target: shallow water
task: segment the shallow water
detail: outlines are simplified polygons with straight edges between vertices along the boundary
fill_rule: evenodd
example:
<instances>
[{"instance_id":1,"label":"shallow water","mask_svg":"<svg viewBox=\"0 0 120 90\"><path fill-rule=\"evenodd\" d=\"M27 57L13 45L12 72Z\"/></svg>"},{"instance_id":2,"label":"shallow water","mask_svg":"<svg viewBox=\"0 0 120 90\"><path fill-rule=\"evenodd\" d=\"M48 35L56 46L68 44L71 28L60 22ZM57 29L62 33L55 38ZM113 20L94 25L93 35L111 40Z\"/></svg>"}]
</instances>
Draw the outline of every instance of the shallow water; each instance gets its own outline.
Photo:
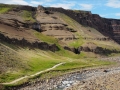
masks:
<instances>
[{"instance_id":1,"label":"shallow water","mask_svg":"<svg viewBox=\"0 0 120 90\"><path fill-rule=\"evenodd\" d=\"M56 89L52 89L55 90L62 90L68 87L69 87L74 84L80 81L86 80L87 78L87 80L97 77L103 76L114 73L119 73L120 71L120 67L118 67L116 68L106 69L105 71L103 70L96 70L88 71L81 73L75 73L71 75L70 74L67 78L63 79L61 83L57 85Z\"/></svg>"}]
</instances>

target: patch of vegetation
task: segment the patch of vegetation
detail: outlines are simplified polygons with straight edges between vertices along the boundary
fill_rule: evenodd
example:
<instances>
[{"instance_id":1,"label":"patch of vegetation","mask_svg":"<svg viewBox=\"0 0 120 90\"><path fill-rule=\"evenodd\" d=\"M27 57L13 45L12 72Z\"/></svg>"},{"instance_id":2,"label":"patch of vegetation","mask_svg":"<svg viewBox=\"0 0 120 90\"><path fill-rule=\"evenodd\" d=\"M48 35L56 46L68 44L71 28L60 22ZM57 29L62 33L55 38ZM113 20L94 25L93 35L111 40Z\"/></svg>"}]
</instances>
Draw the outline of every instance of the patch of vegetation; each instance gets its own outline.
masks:
<instances>
[{"instance_id":1,"label":"patch of vegetation","mask_svg":"<svg viewBox=\"0 0 120 90\"><path fill-rule=\"evenodd\" d=\"M35 19L33 17L32 12L24 10L23 9L22 16L26 22L27 21L35 22Z\"/></svg>"},{"instance_id":2,"label":"patch of vegetation","mask_svg":"<svg viewBox=\"0 0 120 90\"><path fill-rule=\"evenodd\" d=\"M80 13L80 10L73 10L74 12L79 13Z\"/></svg>"},{"instance_id":3,"label":"patch of vegetation","mask_svg":"<svg viewBox=\"0 0 120 90\"><path fill-rule=\"evenodd\" d=\"M14 7L16 7L14 5L10 5L0 4L0 13L2 14L6 13Z\"/></svg>"},{"instance_id":4,"label":"patch of vegetation","mask_svg":"<svg viewBox=\"0 0 120 90\"><path fill-rule=\"evenodd\" d=\"M1 41L1 43L0 44L1 44L10 48L14 50L16 50L20 48L16 45L11 44Z\"/></svg>"},{"instance_id":5,"label":"patch of vegetation","mask_svg":"<svg viewBox=\"0 0 120 90\"><path fill-rule=\"evenodd\" d=\"M59 44L58 39L53 38L55 37L47 36L41 33L34 30L33 32L36 37L40 39L39 40L46 42L50 44L56 44L60 50L55 52L56 53L48 52L50 53L54 56L51 57L56 56L53 58L58 57L56 58L60 57L58 58L65 57L69 57L73 58L71 57L75 58L76 56L74 53L63 49L64 48L60 45Z\"/></svg>"},{"instance_id":6,"label":"patch of vegetation","mask_svg":"<svg viewBox=\"0 0 120 90\"><path fill-rule=\"evenodd\" d=\"M60 13L60 17L70 26L67 27L72 28L73 28L73 29L78 31L78 30L82 29L78 26L80 26L80 24L68 16L64 14ZM78 40L74 40L72 43L68 43L70 44L68 45L76 48L82 45L83 44L83 40L79 33L76 33L76 37L77 35L79 39Z\"/></svg>"},{"instance_id":7,"label":"patch of vegetation","mask_svg":"<svg viewBox=\"0 0 120 90\"><path fill-rule=\"evenodd\" d=\"M52 59L45 57L36 57L38 58L35 57L33 58L31 58L31 59L28 63L31 69L29 69L31 70L26 72L31 72L28 74L33 74L39 71L46 70L44 69L50 68L59 63L60 61L55 60L54 58Z\"/></svg>"},{"instance_id":8,"label":"patch of vegetation","mask_svg":"<svg viewBox=\"0 0 120 90\"><path fill-rule=\"evenodd\" d=\"M55 69L56 70L68 70L80 68L90 67L104 65L108 65L112 64L112 62L104 61L100 61L93 58L91 59L87 59L86 57L86 60L82 59L78 60L74 60L65 64L60 66Z\"/></svg>"},{"instance_id":9,"label":"patch of vegetation","mask_svg":"<svg viewBox=\"0 0 120 90\"><path fill-rule=\"evenodd\" d=\"M116 50L120 51L120 45L112 41L101 41L97 42L99 41L94 41L94 44L95 42L97 46L111 50L117 49ZM114 43L114 47L113 45Z\"/></svg>"},{"instance_id":10,"label":"patch of vegetation","mask_svg":"<svg viewBox=\"0 0 120 90\"><path fill-rule=\"evenodd\" d=\"M2 14L7 12L11 9L9 8L0 8L0 13Z\"/></svg>"},{"instance_id":11,"label":"patch of vegetation","mask_svg":"<svg viewBox=\"0 0 120 90\"><path fill-rule=\"evenodd\" d=\"M116 64L113 62L103 61L92 59L88 59L84 60L85 59L81 60L73 60L72 62L68 62L60 66L55 69L48 72L46 72L42 74L37 76L38 77L30 78L34 80L35 78L46 79L52 78L55 77L66 74L67 73L73 72L78 70L81 69L86 68L100 66L107 65Z\"/></svg>"},{"instance_id":12,"label":"patch of vegetation","mask_svg":"<svg viewBox=\"0 0 120 90\"><path fill-rule=\"evenodd\" d=\"M20 57L22 56L18 54L17 51L14 50L0 43L0 82L4 82L8 81L12 79L19 78L17 77L22 76L21 70L26 69L28 69L28 66L24 60L24 58Z\"/></svg>"},{"instance_id":13,"label":"patch of vegetation","mask_svg":"<svg viewBox=\"0 0 120 90\"><path fill-rule=\"evenodd\" d=\"M72 10L77 13L81 13L85 15L87 12L88 14L88 11L78 10Z\"/></svg>"},{"instance_id":14,"label":"patch of vegetation","mask_svg":"<svg viewBox=\"0 0 120 90\"><path fill-rule=\"evenodd\" d=\"M24 76L24 73L19 71L18 72L14 72L6 73L0 75L0 83L3 82L8 82L12 80L14 80L23 76Z\"/></svg>"},{"instance_id":15,"label":"patch of vegetation","mask_svg":"<svg viewBox=\"0 0 120 90\"><path fill-rule=\"evenodd\" d=\"M58 42L58 40L50 36L48 36L44 35L39 32L35 31L33 31L34 34L38 39L51 44L57 44Z\"/></svg>"},{"instance_id":16,"label":"patch of vegetation","mask_svg":"<svg viewBox=\"0 0 120 90\"><path fill-rule=\"evenodd\" d=\"M44 69L50 68L55 65L61 62L66 62L66 64L62 65L51 71L49 72L51 73L45 73L40 75L39 75L41 79L41 76L42 75L42 77L49 77L47 78L51 77L49 75L53 76L65 74L65 73L73 71L73 70L83 68L96 66L103 65L108 65L112 64L110 62L102 61L95 60L94 58L87 60L87 58L80 59L80 57L84 57L85 55L84 53L80 55L75 55L74 53L64 50L61 48L61 50L57 52L54 53L49 51L43 51L38 49L32 50L26 49L28 48L24 49L22 49L18 48L21 49L17 51L18 53L19 54L24 57L23 61L27 62L26 65L30 67L26 68L22 68L24 69L18 68L16 68L18 71L13 70L13 72L5 73L7 74L2 74L2 76L0 78L1 80L2 78L1 82L6 82L11 81L23 76L34 74L39 71L46 70ZM19 82L15 85L20 84L27 81L29 79L25 79L25 80ZM16 63L17 66L20 63ZM16 57L18 56L17 54ZM74 59L77 58L79 59ZM35 76L34 78L36 78Z\"/></svg>"},{"instance_id":17,"label":"patch of vegetation","mask_svg":"<svg viewBox=\"0 0 120 90\"><path fill-rule=\"evenodd\" d=\"M8 60L11 58L9 57L10 55L8 56L8 55L6 57L8 57L8 58L6 58L6 59L8 63L6 63L6 66L8 65L8 67L6 67L7 71L5 71L4 72L0 74L0 82L8 82L17 79L18 78L26 75L31 75L31 74L34 74L39 71L45 70L45 69L50 68L59 63L62 62L62 59L57 59L57 56L53 54L51 56L50 53L47 52L46 51L45 52L41 50L29 50L29 49L25 49L25 48L24 49L21 49L15 52L16 53L17 52L17 54L15 54L15 57L13 57L14 55L13 53L15 53L14 52L12 53L13 55L12 57L13 57L13 60L15 59L16 60L16 62ZM20 57L20 56L24 58L20 62L19 59L16 58ZM25 64L25 66L21 65L22 62L25 62L24 64ZM0 64L3 64L4 65L5 61L4 62L0 62ZM9 68L11 68L9 72ZM1 67L0 68L2 68L2 66L0 65ZM11 66L9 66L9 63ZM12 68L12 66L14 67ZM18 62L17 61L18 60ZM5 47L4 47L5 48ZM10 50L11 51L11 50ZM10 54L10 53L9 53ZM3 57L4 58L4 57ZM16 60L17 59L17 60ZM17 67L16 66L17 66Z\"/></svg>"},{"instance_id":18,"label":"patch of vegetation","mask_svg":"<svg viewBox=\"0 0 120 90\"><path fill-rule=\"evenodd\" d=\"M77 48L81 46L84 42L81 36L79 36L79 39L75 40L68 45L76 48Z\"/></svg>"},{"instance_id":19,"label":"patch of vegetation","mask_svg":"<svg viewBox=\"0 0 120 90\"><path fill-rule=\"evenodd\" d=\"M50 44L56 44L60 50L55 52L54 55L57 55L57 57L59 56L68 57L72 57L70 58L75 57L77 56L74 54L74 53L63 49L63 47L59 45L58 39L56 39L50 36L46 36L46 35L39 33L41 32L33 31L35 36L41 40ZM50 53L51 53L51 52L50 51Z\"/></svg>"},{"instance_id":20,"label":"patch of vegetation","mask_svg":"<svg viewBox=\"0 0 120 90\"><path fill-rule=\"evenodd\" d=\"M68 16L64 14L60 13L60 17L68 24L70 28L77 29L75 22L76 24L77 22Z\"/></svg>"},{"instance_id":21,"label":"patch of vegetation","mask_svg":"<svg viewBox=\"0 0 120 90\"><path fill-rule=\"evenodd\" d=\"M56 68L55 70L69 70L79 68L91 66L89 64L84 62L78 61L72 61L70 62L69 62Z\"/></svg>"}]
</instances>

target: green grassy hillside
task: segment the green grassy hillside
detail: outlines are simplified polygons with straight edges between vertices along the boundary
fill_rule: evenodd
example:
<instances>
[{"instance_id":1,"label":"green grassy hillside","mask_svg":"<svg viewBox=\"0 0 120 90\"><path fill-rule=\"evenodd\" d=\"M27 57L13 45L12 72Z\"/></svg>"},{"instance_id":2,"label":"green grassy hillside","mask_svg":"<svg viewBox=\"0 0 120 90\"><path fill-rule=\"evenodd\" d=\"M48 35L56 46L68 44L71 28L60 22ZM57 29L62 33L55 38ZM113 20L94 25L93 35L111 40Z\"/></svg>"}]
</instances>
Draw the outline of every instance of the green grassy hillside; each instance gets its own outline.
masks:
<instances>
[{"instance_id":1,"label":"green grassy hillside","mask_svg":"<svg viewBox=\"0 0 120 90\"><path fill-rule=\"evenodd\" d=\"M53 66L61 62L66 62L66 64L59 67L55 69L58 70L64 70L80 68L87 67L102 65L111 64L111 63L101 61L87 60L81 58L83 57L79 55L75 55L74 53L67 51L66 51L62 49L61 50L54 53L50 51L44 51L37 49L31 50L28 48L23 48L14 46L18 49L14 49L10 47L13 45L7 44L7 46L0 43L0 73L1 71L0 78L0 82L9 82L18 78L26 75L30 75L42 70L44 70ZM75 59L78 58L80 59Z\"/></svg>"}]
</instances>

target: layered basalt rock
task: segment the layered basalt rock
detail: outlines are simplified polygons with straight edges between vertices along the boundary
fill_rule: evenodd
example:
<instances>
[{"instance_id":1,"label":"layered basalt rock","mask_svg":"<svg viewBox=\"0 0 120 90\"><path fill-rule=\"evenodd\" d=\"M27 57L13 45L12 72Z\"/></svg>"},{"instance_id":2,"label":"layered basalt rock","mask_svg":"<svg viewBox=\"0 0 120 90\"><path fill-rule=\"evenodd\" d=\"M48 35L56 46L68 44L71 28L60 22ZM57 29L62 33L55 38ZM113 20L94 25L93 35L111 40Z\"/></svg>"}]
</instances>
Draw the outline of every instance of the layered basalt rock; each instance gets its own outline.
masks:
<instances>
[{"instance_id":1,"label":"layered basalt rock","mask_svg":"<svg viewBox=\"0 0 120 90\"><path fill-rule=\"evenodd\" d=\"M15 28L17 29L21 28L20 29L22 28L31 29L33 28L34 29L35 24L36 26L37 21L35 21L36 7L27 6L21 5L14 5L0 4L0 7L6 8L7 7L10 9L8 11L4 13L0 13L0 24L2 24L10 26ZM27 17L28 16L29 19L29 17L33 19L35 20L33 21L25 18L27 18ZM29 15L25 15L27 14L31 14Z\"/></svg>"},{"instance_id":2,"label":"layered basalt rock","mask_svg":"<svg viewBox=\"0 0 120 90\"><path fill-rule=\"evenodd\" d=\"M40 32L41 32L40 25L40 23L38 22L29 23L31 22L25 22L22 20L20 20L16 18L4 18L5 17L9 16L9 14L5 14L4 13L4 17L2 17L3 15L0 15L0 24L8 25L9 26L13 27L17 29L34 29ZM13 17L15 16L13 15L12 15Z\"/></svg>"},{"instance_id":3,"label":"layered basalt rock","mask_svg":"<svg viewBox=\"0 0 120 90\"><path fill-rule=\"evenodd\" d=\"M120 53L120 51L115 49L110 49L112 50L109 49L97 46L93 48L92 48L88 46L81 46L77 48L72 48L65 46L64 49L70 51L71 51L76 54L80 54L82 52L80 51L88 52L92 52L96 54L105 55L107 55L113 53Z\"/></svg>"},{"instance_id":4,"label":"layered basalt rock","mask_svg":"<svg viewBox=\"0 0 120 90\"><path fill-rule=\"evenodd\" d=\"M81 24L85 26L88 26L96 29L101 33L106 36L109 37L114 40L118 43L120 43L120 39L119 41L120 38L119 35L120 35L119 31L120 33L120 20L114 19L109 19L103 18L96 14L92 14L92 13L88 11L72 10L66 10L62 8L47 8L48 10L56 12L60 12L65 14L72 18Z\"/></svg>"},{"instance_id":5,"label":"layered basalt rock","mask_svg":"<svg viewBox=\"0 0 120 90\"><path fill-rule=\"evenodd\" d=\"M64 49L72 52L76 54L80 54L81 50L80 50L77 48L71 48L67 46L64 46Z\"/></svg>"},{"instance_id":6,"label":"layered basalt rock","mask_svg":"<svg viewBox=\"0 0 120 90\"><path fill-rule=\"evenodd\" d=\"M34 48L38 48L42 50L49 50L54 52L59 50L59 48L55 45L57 44L49 44L45 42L36 41L34 42L30 42L24 39L24 38L19 40L15 38L10 38L0 33L0 42L8 42L6 43L17 45L23 47L24 46L25 47Z\"/></svg>"},{"instance_id":7,"label":"layered basalt rock","mask_svg":"<svg viewBox=\"0 0 120 90\"><path fill-rule=\"evenodd\" d=\"M29 6L23 6L19 5L14 8L10 10L10 12L4 14L0 14L0 24L2 24L10 26L16 28L16 30L19 29L31 29L31 28L36 30L46 35L53 36L58 39L61 40L67 41L77 39L74 33L77 31L71 28L68 28L67 25L60 20L59 17L56 16L55 12L59 12L63 13L67 15L78 22L84 26L88 26L96 29L104 35L108 37L106 38L85 38L83 39L97 40L101 40L105 41L113 39L117 42L120 43L120 20L113 19L109 19L103 18L96 14L92 14L92 13L88 11L72 10L66 10L62 8L45 8L41 6L38 6L38 8L33 7ZM21 17L15 15L15 13L20 11L23 10L31 11L33 15L38 14L38 17L36 17L36 22L32 23L28 22L30 21L25 22ZM79 54L80 51L88 51L90 50L86 49L88 47L82 47L82 50L78 51L80 50L75 49L70 50L69 48L64 48ZM15 12L14 13L14 14L11 13Z\"/></svg>"},{"instance_id":8,"label":"layered basalt rock","mask_svg":"<svg viewBox=\"0 0 120 90\"><path fill-rule=\"evenodd\" d=\"M82 46L78 48L78 52L79 51L92 52L98 54L104 55L107 54L116 53L120 53L120 51L119 51L115 49L109 50L111 49L104 48L97 46L96 48L92 49L86 46L87 47L82 47Z\"/></svg>"},{"instance_id":9,"label":"layered basalt rock","mask_svg":"<svg viewBox=\"0 0 120 90\"><path fill-rule=\"evenodd\" d=\"M48 36L53 36L53 37L58 39L59 40L64 41L62 42L70 41L76 39L76 34L73 34L77 31L69 27L69 25L68 25L62 20L60 18L56 13L57 12L53 12L49 10L48 10L45 8L39 5L37 8L37 12L36 19L40 24L39 27L40 25L40 29L39 31L43 34L47 35Z\"/></svg>"},{"instance_id":10,"label":"layered basalt rock","mask_svg":"<svg viewBox=\"0 0 120 90\"><path fill-rule=\"evenodd\" d=\"M8 25L9 26L17 28L23 28L21 27L25 28L29 28L29 24L27 23L25 23L14 18L15 19L11 18L2 18L3 15L2 15L0 15L0 24ZM9 15L4 15L5 16L7 17Z\"/></svg>"},{"instance_id":11,"label":"layered basalt rock","mask_svg":"<svg viewBox=\"0 0 120 90\"><path fill-rule=\"evenodd\" d=\"M0 41L3 42L8 42L6 43L17 45L23 47L38 48L44 50L49 50L54 52L59 50L59 48L55 45L57 44L47 44L49 43L42 41L44 42L40 41L32 36L23 36L28 34L25 33L27 33L26 30L34 29L40 32L41 32L40 29L41 31L40 23L36 21L37 22L32 22L28 20L27 21L23 19L25 18L23 17L21 12L28 12L32 13L32 16L30 17L35 18L34 16L36 13L37 8L29 6L18 5L14 5L14 7L12 8L7 12L3 14L0 14L0 25L3 26L1 29L4 28L4 30L1 30L0 35ZM13 28L9 30L8 31L10 32L6 32L8 28ZM35 40L29 40L27 39L32 39L32 38ZM5 34L3 33L7 33L7 35ZM13 32L14 34L11 33ZM6 6L7 8L7 5ZM24 35L21 35L22 34Z\"/></svg>"}]
</instances>

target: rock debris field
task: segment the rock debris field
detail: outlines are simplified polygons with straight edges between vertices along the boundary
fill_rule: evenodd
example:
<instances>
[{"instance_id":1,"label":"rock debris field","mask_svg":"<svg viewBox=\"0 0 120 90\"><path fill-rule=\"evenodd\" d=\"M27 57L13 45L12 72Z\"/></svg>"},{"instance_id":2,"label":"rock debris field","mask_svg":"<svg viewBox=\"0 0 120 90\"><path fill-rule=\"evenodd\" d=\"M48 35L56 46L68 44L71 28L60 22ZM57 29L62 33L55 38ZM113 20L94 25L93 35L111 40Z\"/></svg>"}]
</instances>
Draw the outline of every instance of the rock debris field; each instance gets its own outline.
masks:
<instances>
[{"instance_id":1,"label":"rock debris field","mask_svg":"<svg viewBox=\"0 0 120 90\"><path fill-rule=\"evenodd\" d=\"M83 77L82 80L77 80L77 82L72 85L73 86L67 87L63 90L120 90L120 76L119 78L120 74L120 67L116 67L118 68L114 68L103 70L99 70L88 72L83 73ZM78 76L79 78L79 75Z\"/></svg>"}]
</instances>

